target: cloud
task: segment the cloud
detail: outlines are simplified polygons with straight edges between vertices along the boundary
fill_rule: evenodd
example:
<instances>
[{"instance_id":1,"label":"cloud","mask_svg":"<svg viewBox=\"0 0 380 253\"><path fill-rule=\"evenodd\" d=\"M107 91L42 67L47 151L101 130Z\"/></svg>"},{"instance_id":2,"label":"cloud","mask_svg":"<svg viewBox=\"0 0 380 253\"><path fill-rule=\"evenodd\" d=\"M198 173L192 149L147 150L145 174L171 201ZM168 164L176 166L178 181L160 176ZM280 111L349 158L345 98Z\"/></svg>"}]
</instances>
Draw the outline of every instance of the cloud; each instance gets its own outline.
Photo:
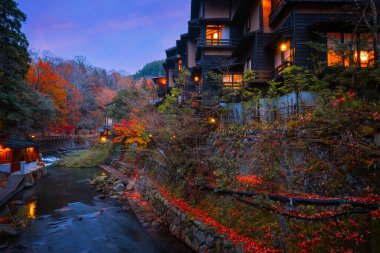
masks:
<instances>
[{"instance_id":1,"label":"cloud","mask_svg":"<svg viewBox=\"0 0 380 253\"><path fill-rule=\"evenodd\" d=\"M164 57L166 48L173 46L181 34L186 32L190 4L190 0L67 0L41 0L37 1L23 0L15 0L20 3L20 7L28 16L27 24L23 27L32 48L43 50L49 50L53 53L64 58L70 58L76 55L84 55L96 65L110 69L124 69L128 72L133 72L148 61Z\"/></svg>"}]
</instances>

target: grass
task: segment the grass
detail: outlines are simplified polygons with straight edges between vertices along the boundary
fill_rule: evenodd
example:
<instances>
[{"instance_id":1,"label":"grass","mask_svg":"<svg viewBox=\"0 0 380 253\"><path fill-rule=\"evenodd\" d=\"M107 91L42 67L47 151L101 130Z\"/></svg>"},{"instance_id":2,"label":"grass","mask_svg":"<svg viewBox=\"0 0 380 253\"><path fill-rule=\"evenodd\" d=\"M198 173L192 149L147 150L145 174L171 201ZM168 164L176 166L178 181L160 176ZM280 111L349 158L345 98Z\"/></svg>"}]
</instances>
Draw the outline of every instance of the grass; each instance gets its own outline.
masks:
<instances>
[{"instance_id":1,"label":"grass","mask_svg":"<svg viewBox=\"0 0 380 253\"><path fill-rule=\"evenodd\" d=\"M97 143L91 150L81 151L75 153L69 156L63 158L54 165L60 167L77 168L88 168L95 167L106 162L111 157L114 152L116 148L116 144L109 142L103 143Z\"/></svg>"}]
</instances>

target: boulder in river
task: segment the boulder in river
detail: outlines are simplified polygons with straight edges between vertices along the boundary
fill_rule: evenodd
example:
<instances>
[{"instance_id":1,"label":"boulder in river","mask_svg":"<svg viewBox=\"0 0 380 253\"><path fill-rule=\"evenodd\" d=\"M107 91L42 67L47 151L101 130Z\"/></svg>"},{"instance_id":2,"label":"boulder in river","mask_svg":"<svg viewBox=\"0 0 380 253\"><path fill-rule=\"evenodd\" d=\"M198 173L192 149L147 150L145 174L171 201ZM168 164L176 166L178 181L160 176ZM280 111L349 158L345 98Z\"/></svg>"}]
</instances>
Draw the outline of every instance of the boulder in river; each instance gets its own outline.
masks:
<instances>
[{"instance_id":1,"label":"boulder in river","mask_svg":"<svg viewBox=\"0 0 380 253\"><path fill-rule=\"evenodd\" d=\"M102 183L108 179L108 176L99 176L97 177L90 182L91 185L95 185L101 183Z\"/></svg>"},{"instance_id":2,"label":"boulder in river","mask_svg":"<svg viewBox=\"0 0 380 253\"><path fill-rule=\"evenodd\" d=\"M11 225L5 224L0 224L0 238L3 237L10 237L18 235L18 234L17 230L12 227Z\"/></svg>"},{"instance_id":3,"label":"boulder in river","mask_svg":"<svg viewBox=\"0 0 380 253\"><path fill-rule=\"evenodd\" d=\"M116 192L120 192L124 191L124 185L123 184L119 184L113 187L113 188Z\"/></svg>"},{"instance_id":4,"label":"boulder in river","mask_svg":"<svg viewBox=\"0 0 380 253\"><path fill-rule=\"evenodd\" d=\"M113 183L113 186L116 186L120 184L124 184L123 183L121 180L117 180L117 181Z\"/></svg>"}]
</instances>

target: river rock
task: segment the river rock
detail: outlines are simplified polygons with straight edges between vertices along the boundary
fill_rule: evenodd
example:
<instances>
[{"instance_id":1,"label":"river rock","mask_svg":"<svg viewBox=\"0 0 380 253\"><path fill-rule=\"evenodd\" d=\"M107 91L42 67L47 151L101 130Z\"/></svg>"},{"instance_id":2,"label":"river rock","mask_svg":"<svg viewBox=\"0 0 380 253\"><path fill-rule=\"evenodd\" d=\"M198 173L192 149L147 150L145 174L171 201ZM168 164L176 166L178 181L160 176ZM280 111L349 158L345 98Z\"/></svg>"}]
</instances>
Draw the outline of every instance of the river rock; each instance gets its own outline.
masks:
<instances>
[{"instance_id":1,"label":"river rock","mask_svg":"<svg viewBox=\"0 0 380 253\"><path fill-rule=\"evenodd\" d=\"M120 184L122 184L124 183L120 180L118 180L114 182L113 185L114 186L116 186Z\"/></svg>"},{"instance_id":2,"label":"river rock","mask_svg":"<svg viewBox=\"0 0 380 253\"><path fill-rule=\"evenodd\" d=\"M90 185L94 185L105 182L108 178L108 176L99 176L97 177L90 182Z\"/></svg>"},{"instance_id":3,"label":"river rock","mask_svg":"<svg viewBox=\"0 0 380 253\"><path fill-rule=\"evenodd\" d=\"M18 235L17 229L16 231L12 226L11 226L7 224L0 224L0 237L9 237Z\"/></svg>"},{"instance_id":4,"label":"river rock","mask_svg":"<svg viewBox=\"0 0 380 253\"><path fill-rule=\"evenodd\" d=\"M134 186L134 184L133 183L129 183L126 188L126 190L130 191L133 190Z\"/></svg>"},{"instance_id":5,"label":"river rock","mask_svg":"<svg viewBox=\"0 0 380 253\"><path fill-rule=\"evenodd\" d=\"M113 188L116 192L120 192L124 191L124 185L123 184L119 184L113 187Z\"/></svg>"}]
</instances>

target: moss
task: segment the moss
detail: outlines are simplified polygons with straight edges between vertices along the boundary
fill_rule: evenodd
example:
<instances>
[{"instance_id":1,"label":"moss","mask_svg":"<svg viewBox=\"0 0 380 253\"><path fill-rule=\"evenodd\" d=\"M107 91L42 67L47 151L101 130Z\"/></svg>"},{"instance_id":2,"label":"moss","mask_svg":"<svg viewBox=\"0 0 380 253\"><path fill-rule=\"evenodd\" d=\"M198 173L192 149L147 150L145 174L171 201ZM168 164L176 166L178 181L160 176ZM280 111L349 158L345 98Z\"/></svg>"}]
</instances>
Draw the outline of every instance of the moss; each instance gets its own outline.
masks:
<instances>
[{"instance_id":1,"label":"moss","mask_svg":"<svg viewBox=\"0 0 380 253\"><path fill-rule=\"evenodd\" d=\"M110 142L104 143L97 143L91 150L81 151L77 152L58 161L55 165L59 167L78 168L88 168L95 167L106 162L107 160L111 158L117 147L117 145Z\"/></svg>"}]
</instances>

